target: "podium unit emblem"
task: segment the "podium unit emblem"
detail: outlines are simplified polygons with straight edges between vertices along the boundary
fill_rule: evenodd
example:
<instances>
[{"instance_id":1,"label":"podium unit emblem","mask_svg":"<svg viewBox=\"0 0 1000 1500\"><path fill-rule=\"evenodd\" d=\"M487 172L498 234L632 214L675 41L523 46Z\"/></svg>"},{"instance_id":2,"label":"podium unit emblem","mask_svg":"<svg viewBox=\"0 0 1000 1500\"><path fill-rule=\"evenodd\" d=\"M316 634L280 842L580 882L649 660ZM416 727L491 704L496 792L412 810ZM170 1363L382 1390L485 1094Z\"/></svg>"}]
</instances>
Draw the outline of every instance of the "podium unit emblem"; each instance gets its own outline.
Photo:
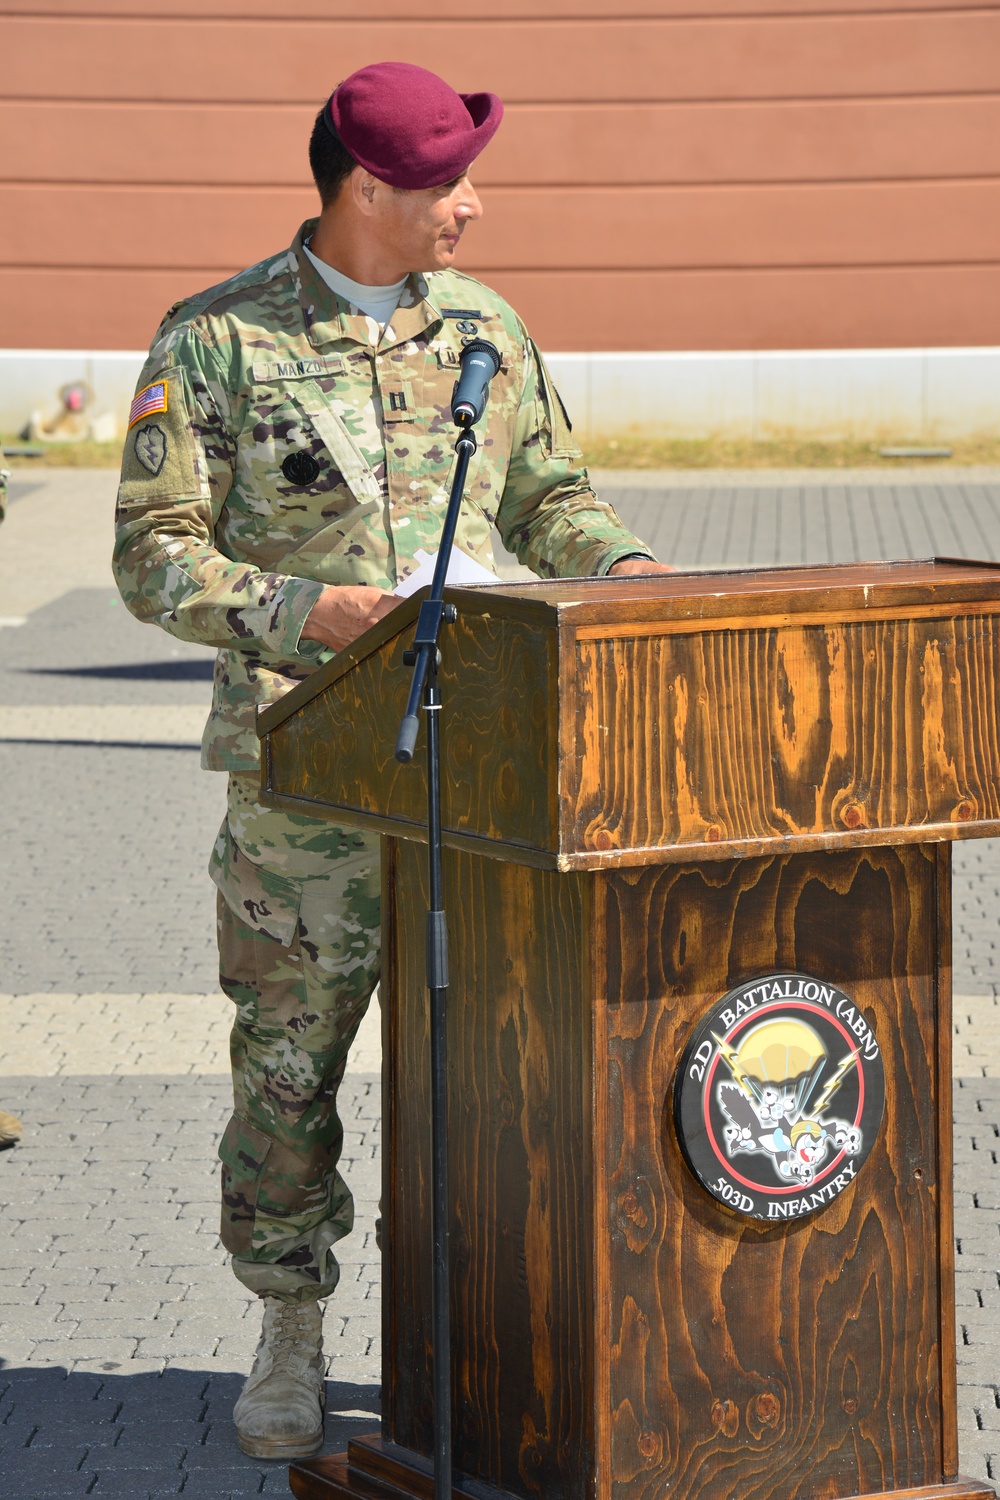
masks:
<instances>
[{"instance_id":1,"label":"podium unit emblem","mask_svg":"<svg viewBox=\"0 0 1000 1500\"><path fill-rule=\"evenodd\" d=\"M852 1185L875 1142L884 1112L885 1088L881 1051L870 1021L845 990L807 975L781 972L746 982L719 1000L697 1028L684 1053L674 1086L674 1118L679 1141L691 1171L712 1196L738 1214L774 1222L800 1218L821 1210Z\"/></svg>"}]
</instances>

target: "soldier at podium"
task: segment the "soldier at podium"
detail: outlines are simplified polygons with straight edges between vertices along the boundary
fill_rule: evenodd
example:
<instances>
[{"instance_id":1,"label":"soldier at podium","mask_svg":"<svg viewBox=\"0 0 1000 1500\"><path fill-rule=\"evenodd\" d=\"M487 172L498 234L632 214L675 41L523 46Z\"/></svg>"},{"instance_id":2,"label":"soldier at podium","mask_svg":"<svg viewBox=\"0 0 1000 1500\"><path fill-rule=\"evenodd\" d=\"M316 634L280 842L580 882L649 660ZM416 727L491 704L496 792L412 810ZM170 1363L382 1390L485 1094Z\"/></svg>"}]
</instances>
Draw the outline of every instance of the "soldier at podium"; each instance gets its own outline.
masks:
<instances>
[{"instance_id":1,"label":"soldier at podium","mask_svg":"<svg viewBox=\"0 0 1000 1500\"><path fill-rule=\"evenodd\" d=\"M274 701L395 607L394 587L416 567L416 552L435 552L447 498L453 437L449 403L464 343L481 333L501 354L455 540L465 552L490 567L492 525L521 562L545 577L659 571L648 550L593 493L566 415L537 349L516 313L491 289L452 268L463 232L483 213L468 170L500 125L503 105L492 93L460 95L434 74L406 63L365 66L339 85L316 119L308 151L322 207L285 250L170 309L154 338L132 406L121 474L114 567L123 599L137 618L218 650L212 709L203 740L203 766L229 774L228 809L209 866L217 889L221 987L236 1005L232 1042L235 1110L222 1142L222 1237L238 1279L263 1299L263 1329L256 1360L234 1412L241 1449L254 1456L285 1459L318 1451L323 1437L322 1303L339 1279L333 1246L353 1225L353 1199L337 1168L343 1133L336 1105L349 1048L379 975L379 839L267 808L258 801L257 706Z\"/></svg>"}]
</instances>

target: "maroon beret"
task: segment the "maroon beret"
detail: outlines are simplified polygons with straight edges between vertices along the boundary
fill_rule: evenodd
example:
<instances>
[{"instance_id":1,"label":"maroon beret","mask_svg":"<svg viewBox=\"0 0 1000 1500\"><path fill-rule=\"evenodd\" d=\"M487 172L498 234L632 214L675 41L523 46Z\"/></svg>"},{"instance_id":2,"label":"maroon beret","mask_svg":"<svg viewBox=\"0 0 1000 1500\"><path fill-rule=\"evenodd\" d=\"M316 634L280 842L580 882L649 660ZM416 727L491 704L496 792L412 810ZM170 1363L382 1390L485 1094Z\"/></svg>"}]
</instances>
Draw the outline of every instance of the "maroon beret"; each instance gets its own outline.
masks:
<instances>
[{"instance_id":1,"label":"maroon beret","mask_svg":"<svg viewBox=\"0 0 1000 1500\"><path fill-rule=\"evenodd\" d=\"M371 174L394 187L411 190L437 186L459 176L492 139L503 117L503 102L493 93L458 94L440 77L418 66L397 61L365 66L340 83L327 103L328 116L347 151Z\"/></svg>"}]
</instances>

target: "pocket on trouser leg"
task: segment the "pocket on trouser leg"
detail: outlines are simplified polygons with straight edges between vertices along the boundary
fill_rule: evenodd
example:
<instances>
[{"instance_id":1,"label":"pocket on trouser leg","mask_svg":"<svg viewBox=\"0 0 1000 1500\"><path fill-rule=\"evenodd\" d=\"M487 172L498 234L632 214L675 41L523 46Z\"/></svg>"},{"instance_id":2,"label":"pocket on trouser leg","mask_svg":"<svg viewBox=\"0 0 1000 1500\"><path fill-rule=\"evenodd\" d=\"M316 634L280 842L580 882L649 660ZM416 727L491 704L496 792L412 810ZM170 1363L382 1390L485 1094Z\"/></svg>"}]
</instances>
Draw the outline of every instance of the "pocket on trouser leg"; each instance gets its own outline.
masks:
<instances>
[{"instance_id":1,"label":"pocket on trouser leg","mask_svg":"<svg viewBox=\"0 0 1000 1500\"><path fill-rule=\"evenodd\" d=\"M222 1243L232 1256L232 1270L240 1283L259 1296L278 1296L289 1303L329 1297L341 1275L332 1247L354 1227L354 1198L339 1172L330 1163L330 1154L319 1149L302 1154L288 1149L236 1116L227 1127L218 1152L222 1161Z\"/></svg>"},{"instance_id":2,"label":"pocket on trouser leg","mask_svg":"<svg viewBox=\"0 0 1000 1500\"><path fill-rule=\"evenodd\" d=\"M216 838L209 863L209 875L232 911L250 929L284 945L290 944L297 925L302 883L248 858L233 838L228 822L224 822Z\"/></svg>"},{"instance_id":3,"label":"pocket on trouser leg","mask_svg":"<svg viewBox=\"0 0 1000 1500\"><path fill-rule=\"evenodd\" d=\"M222 1212L220 1233L223 1246L232 1253L248 1254L252 1251L254 1226L261 1180L273 1142L265 1133L235 1115L229 1122L219 1146L219 1157L222 1164L221 1181Z\"/></svg>"},{"instance_id":4,"label":"pocket on trouser leg","mask_svg":"<svg viewBox=\"0 0 1000 1500\"><path fill-rule=\"evenodd\" d=\"M339 1132L333 1145L318 1141L302 1150L292 1150L236 1114L225 1130L218 1152L222 1166L222 1206L221 1237L224 1247L233 1253L272 1263L289 1263L315 1276L323 1276L325 1267L309 1268L300 1251L319 1225L329 1226L331 1244L349 1232L353 1225L354 1212L352 1195L335 1164L340 1145Z\"/></svg>"},{"instance_id":5,"label":"pocket on trouser leg","mask_svg":"<svg viewBox=\"0 0 1000 1500\"><path fill-rule=\"evenodd\" d=\"M255 1007L258 999L257 966L254 950L254 933L242 923L232 910L221 891L216 891L216 913L220 987L225 995L240 1007Z\"/></svg>"}]
</instances>

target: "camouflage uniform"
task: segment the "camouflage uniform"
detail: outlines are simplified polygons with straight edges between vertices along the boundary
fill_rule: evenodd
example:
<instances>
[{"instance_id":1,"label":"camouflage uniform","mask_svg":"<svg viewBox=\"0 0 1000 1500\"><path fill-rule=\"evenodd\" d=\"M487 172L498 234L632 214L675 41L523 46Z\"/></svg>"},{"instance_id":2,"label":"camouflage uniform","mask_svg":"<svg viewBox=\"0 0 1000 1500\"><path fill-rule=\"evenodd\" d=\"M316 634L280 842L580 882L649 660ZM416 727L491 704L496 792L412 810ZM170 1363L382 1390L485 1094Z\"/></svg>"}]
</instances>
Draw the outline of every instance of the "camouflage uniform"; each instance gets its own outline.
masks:
<instances>
[{"instance_id":1,"label":"camouflage uniform","mask_svg":"<svg viewBox=\"0 0 1000 1500\"><path fill-rule=\"evenodd\" d=\"M337 1168L344 1134L335 1103L352 1041L369 1002L379 971L379 841L377 836L266 808L257 801L258 779L236 774L230 776L227 815L213 851L212 870L217 881L221 985L238 1006L231 1041L236 1111L221 1141L223 1237L240 1280L255 1291L298 1299L330 1293L339 1271L329 1247L353 1226L353 1200Z\"/></svg>"},{"instance_id":2,"label":"camouflage uniform","mask_svg":"<svg viewBox=\"0 0 1000 1500\"><path fill-rule=\"evenodd\" d=\"M231 772L229 812L212 853L211 872L219 890L222 986L238 1005L233 1044L236 1113L223 1141L223 1238L240 1279L258 1291L302 1299L325 1295L337 1281L331 1244L351 1227L351 1197L336 1169L342 1133L334 1105L347 1051L376 980L378 963L378 850L370 836L264 808L256 800L255 708L279 697L334 653L299 634L324 585L368 584L390 589L417 566L416 551L436 551L454 463L450 399L465 337L477 330L501 351L456 537L458 546L490 567L492 524L522 562L544 576L604 574L617 559L648 551L595 496L544 364L515 312L483 284L452 270L411 276L386 329L332 294L301 251L309 221L290 249L173 308L158 331L142 375L124 455L114 565L121 594L132 612L181 638L218 647L212 708L203 741L203 766Z\"/></svg>"}]
</instances>

